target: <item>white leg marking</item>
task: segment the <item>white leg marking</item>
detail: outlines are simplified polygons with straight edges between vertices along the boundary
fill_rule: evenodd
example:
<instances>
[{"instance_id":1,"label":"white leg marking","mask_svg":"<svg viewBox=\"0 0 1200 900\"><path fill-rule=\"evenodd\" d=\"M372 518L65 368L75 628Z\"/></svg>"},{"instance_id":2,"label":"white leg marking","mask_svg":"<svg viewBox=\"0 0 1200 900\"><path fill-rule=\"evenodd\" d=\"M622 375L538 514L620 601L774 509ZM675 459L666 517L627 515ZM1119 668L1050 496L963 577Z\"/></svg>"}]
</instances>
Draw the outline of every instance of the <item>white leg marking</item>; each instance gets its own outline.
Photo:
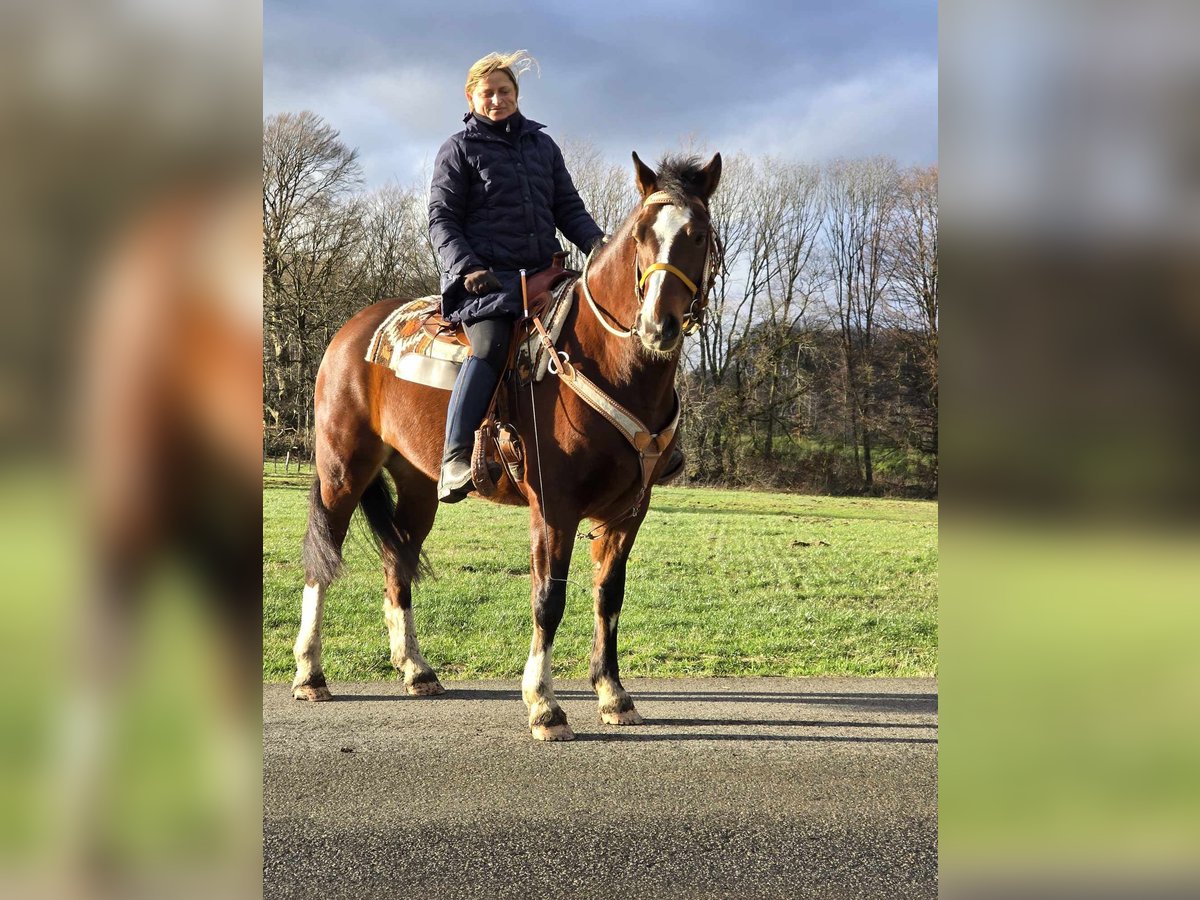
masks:
<instances>
[{"instance_id":1,"label":"white leg marking","mask_svg":"<svg viewBox=\"0 0 1200 900\"><path fill-rule=\"evenodd\" d=\"M644 725L644 720L634 707L628 693L615 681L608 677L603 677L595 683L594 687L597 695L600 716L603 723L613 725ZM607 640L614 640L618 624L618 614L614 613L602 621L607 633Z\"/></svg>"},{"instance_id":2,"label":"white leg marking","mask_svg":"<svg viewBox=\"0 0 1200 900\"><path fill-rule=\"evenodd\" d=\"M525 666L522 683L522 695L532 717L548 708L557 706L552 684L551 665L551 648L539 651L535 650L535 645L531 643L530 655Z\"/></svg>"},{"instance_id":3,"label":"white leg marking","mask_svg":"<svg viewBox=\"0 0 1200 900\"><path fill-rule=\"evenodd\" d=\"M556 700L552 686L551 663L551 651L548 647L541 651L535 650L535 642L531 642L531 649L522 680L522 696L529 710L529 718L533 739L545 741L569 741L574 739L574 733L562 718L562 712ZM560 723L551 725L539 723L538 719L545 719L557 711Z\"/></svg>"},{"instance_id":4,"label":"white leg marking","mask_svg":"<svg viewBox=\"0 0 1200 900\"><path fill-rule=\"evenodd\" d=\"M431 667L420 652L415 630L412 608L404 609L396 607L385 601L384 606L385 621L388 627L391 652L391 660L395 668L402 673L407 683L411 683L412 679L417 673L431 671Z\"/></svg>"},{"instance_id":5,"label":"white leg marking","mask_svg":"<svg viewBox=\"0 0 1200 900\"><path fill-rule=\"evenodd\" d=\"M313 674L321 672L321 635L324 600L326 588L320 585L306 585L303 594L300 630L293 648L298 670L293 685L304 684Z\"/></svg>"},{"instance_id":6,"label":"white leg marking","mask_svg":"<svg viewBox=\"0 0 1200 900\"><path fill-rule=\"evenodd\" d=\"M644 724L644 720L634 707L627 692L618 688L616 684L609 679L605 678L596 683L595 688L597 695L601 719L605 724L618 725L639 725ZM629 707L621 710L622 705Z\"/></svg>"},{"instance_id":7,"label":"white leg marking","mask_svg":"<svg viewBox=\"0 0 1200 900\"><path fill-rule=\"evenodd\" d=\"M603 708L610 705L618 696L613 684L607 677L597 682L595 687L600 707Z\"/></svg>"}]
</instances>

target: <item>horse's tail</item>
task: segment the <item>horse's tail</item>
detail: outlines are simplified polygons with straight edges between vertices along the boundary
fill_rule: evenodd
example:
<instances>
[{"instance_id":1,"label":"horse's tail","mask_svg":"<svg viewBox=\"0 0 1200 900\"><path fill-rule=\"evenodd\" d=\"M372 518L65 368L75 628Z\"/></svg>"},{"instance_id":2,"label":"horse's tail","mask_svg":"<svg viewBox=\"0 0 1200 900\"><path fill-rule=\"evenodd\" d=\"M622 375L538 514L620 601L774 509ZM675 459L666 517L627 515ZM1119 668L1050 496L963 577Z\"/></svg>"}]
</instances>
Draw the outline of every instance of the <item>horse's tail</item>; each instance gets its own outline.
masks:
<instances>
[{"instance_id":1,"label":"horse's tail","mask_svg":"<svg viewBox=\"0 0 1200 900\"><path fill-rule=\"evenodd\" d=\"M420 551L414 547L410 535L398 527L395 518L396 505L389 487L381 471L368 486L361 498L360 505L380 555L395 566L398 574L403 583L413 584L430 571L428 562Z\"/></svg>"},{"instance_id":2,"label":"horse's tail","mask_svg":"<svg viewBox=\"0 0 1200 900\"><path fill-rule=\"evenodd\" d=\"M322 499L320 477L316 476L310 489L308 523L302 549L302 559L305 571L306 583L327 586L339 576L342 566L342 554L333 539L330 524L330 514Z\"/></svg>"}]
</instances>

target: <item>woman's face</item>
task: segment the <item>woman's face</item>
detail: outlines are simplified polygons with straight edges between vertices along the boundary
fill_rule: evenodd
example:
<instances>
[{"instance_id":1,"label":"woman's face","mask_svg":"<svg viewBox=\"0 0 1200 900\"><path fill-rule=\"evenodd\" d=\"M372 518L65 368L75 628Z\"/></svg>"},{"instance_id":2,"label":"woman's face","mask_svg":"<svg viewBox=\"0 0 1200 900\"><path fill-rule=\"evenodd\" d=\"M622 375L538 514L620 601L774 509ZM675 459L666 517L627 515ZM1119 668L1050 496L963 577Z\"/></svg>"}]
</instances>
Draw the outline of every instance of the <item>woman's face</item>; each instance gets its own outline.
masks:
<instances>
[{"instance_id":1,"label":"woman's face","mask_svg":"<svg viewBox=\"0 0 1200 900\"><path fill-rule=\"evenodd\" d=\"M466 93L473 112L496 122L503 120L514 113L517 108L517 96L514 82L503 72L493 72L476 83L471 91Z\"/></svg>"}]
</instances>

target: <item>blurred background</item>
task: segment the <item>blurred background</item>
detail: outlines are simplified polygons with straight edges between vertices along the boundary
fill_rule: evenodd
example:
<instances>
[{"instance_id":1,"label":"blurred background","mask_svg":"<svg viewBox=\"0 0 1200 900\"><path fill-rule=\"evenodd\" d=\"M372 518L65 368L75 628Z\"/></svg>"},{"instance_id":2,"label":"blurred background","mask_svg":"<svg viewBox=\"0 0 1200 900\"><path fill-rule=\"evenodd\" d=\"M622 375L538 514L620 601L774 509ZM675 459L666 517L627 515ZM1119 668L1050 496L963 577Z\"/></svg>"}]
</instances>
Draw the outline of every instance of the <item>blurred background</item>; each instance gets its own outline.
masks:
<instances>
[{"instance_id":1,"label":"blurred background","mask_svg":"<svg viewBox=\"0 0 1200 900\"><path fill-rule=\"evenodd\" d=\"M0 895L24 896L246 895L259 892L259 691L261 468L261 9L225 0L104 4L15 0L0 11L0 259L5 273L0 341L0 548L6 621L0 635L9 688L0 699ZM1200 689L1197 479L1200 195L1200 21L1193 3L958 1L941 12L941 203L947 225L942 259L952 311L943 325L941 684L941 854L945 896L1145 896L1195 893L1200 832Z\"/></svg>"},{"instance_id":2,"label":"blurred background","mask_svg":"<svg viewBox=\"0 0 1200 900\"><path fill-rule=\"evenodd\" d=\"M939 57L944 281L951 310L942 325L941 687L940 850L944 896L1194 896L1200 877L1200 653L1200 555L1197 542L1200 267L1200 8L1188 3L985 2L961 0L941 9Z\"/></svg>"},{"instance_id":3,"label":"blurred background","mask_svg":"<svg viewBox=\"0 0 1200 900\"><path fill-rule=\"evenodd\" d=\"M0 896L242 896L259 892L259 690L261 470L260 8L226 0L120 3L15 1L0 8L0 255L4 279L0 351L0 564L6 620L0 631L6 689L0 699Z\"/></svg>"}]
</instances>

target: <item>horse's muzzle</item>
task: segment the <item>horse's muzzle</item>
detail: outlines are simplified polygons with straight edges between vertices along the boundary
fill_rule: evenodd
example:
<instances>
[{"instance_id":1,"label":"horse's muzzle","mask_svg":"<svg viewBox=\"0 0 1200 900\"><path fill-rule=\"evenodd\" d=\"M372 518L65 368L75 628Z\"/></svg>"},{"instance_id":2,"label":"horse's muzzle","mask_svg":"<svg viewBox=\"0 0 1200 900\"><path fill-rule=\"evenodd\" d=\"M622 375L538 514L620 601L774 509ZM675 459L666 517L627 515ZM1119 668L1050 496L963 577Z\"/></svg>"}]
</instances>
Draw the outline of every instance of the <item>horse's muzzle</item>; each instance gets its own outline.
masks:
<instances>
[{"instance_id":1,"label":"horse's muzzle","mask_svg":"<svg viewBox=\"0 0 1200 900\"><path fill-rule=\"evenodd\" d=\"M643 319L639 320L638 334L644 345L652 351L660 353L672 353L677 349L682 341L682 326L679 318L674 315L669 315L660 323L648 323Z\"/></svg>"}]
</instances>

